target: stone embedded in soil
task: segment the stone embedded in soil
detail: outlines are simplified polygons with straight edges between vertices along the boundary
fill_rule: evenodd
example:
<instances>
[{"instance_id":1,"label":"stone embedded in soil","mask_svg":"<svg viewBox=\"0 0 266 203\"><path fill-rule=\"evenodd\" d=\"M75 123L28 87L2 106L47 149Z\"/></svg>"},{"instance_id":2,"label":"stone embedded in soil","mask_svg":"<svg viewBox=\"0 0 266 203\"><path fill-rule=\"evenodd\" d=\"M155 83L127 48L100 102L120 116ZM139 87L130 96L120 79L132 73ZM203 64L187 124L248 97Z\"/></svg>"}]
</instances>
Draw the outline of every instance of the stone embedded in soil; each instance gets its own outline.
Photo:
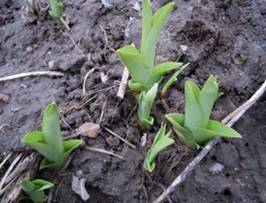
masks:
<instances>
[{"instance_id":1,"label":"stone embedded in soil","mask_svg":"<svg viewBox=\"0 0 266 203\"><path fill-rule=\"evenodd\" d=\"M0 93L0 102L8 103L10 96L6 94L2 93Z\"/></svg>"},{"instance_id":2,"label":"stone embedded in soil","mask_svg":"<svg viewBox=\"0 0 266 203\"><path fill-rule=\"evenodd\" d=\"M88 122L87 122L83 124L76 130L78 134L79 134L85 137L96 138L98 135L100 131L100 128L99 124Z\"/></svg>"},{"instance_id":3,"label":"stone embedded in soil","mask_svg":"<svg viewBox=\"0 0 266 203\"><path fill-rule=\"evenodd\" d=\"M53 66L49 67L52 70L68 71L74 72L78 72L81 68L83 65L85 61L85 56L81 54L73 53L69 53L59 56L56 60L55 58Z\"/></svg>"}]
</instances>

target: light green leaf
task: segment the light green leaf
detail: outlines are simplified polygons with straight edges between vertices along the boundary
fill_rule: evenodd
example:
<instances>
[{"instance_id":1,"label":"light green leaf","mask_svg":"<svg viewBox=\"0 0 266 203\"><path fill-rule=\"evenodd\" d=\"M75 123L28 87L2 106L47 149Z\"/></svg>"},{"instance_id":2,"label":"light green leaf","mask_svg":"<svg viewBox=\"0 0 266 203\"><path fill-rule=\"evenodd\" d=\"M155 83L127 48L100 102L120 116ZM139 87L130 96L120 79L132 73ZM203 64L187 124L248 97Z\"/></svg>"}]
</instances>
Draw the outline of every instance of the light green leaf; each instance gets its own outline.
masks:
<instances>
[{"instance_id":1,"label":"light green leaf","mask_svg":"<svg viewBox=\"0 0 266 203\"><path fill-rule=\"evenodd\" d=\"M165 134L165 126L161 126L160 130L158 132L150 149L147 154L146 158L144 162L144 167L147 171L152 172L155 168L155 159L158 153L168 146L174 143L174 140L169 137L171 133L172 132L167 132L169 133Z\"/></svg>"},{"instance_id":2,"label":"light green leaf","mask_svg":"<svg viewBox=\"0 0 266 203\"><path fill-rule=\"evenodd\" d=\"M188 128L192 131L192 130L200 128L204 128L206 126L205 123L202 110L201 107L198 102L197 98L199 91L198 87L191 81L186 81L185 84L185 121L184 126Z\"/></svg>"},{"instance_id":3,"label":"light green leaf","mask_svg":"<svg viewBox=\"0 0 266 203\"><path fill-rule=\"evenodd\" d=\"M136 83L131 80L128 81L128 86L130 90L137 94L139 94L144 91L145 91L145 86L141 83Z\"/></svg>"},{"instance_id":4,"label":"light green leaf","mask_svg":"<svg viewBox=\"0 0 266 203\"><path fill-rule=\"evenodd\" d=\"M54 184L46 180L42 179L36 179L31 182L35 185L35 191L39 191L46 190L54 186Z\"/></svg>"},{"instance_id":5,"label":"light green leaf","mask_svg":"<svg viewBox=\"0 0 266 203\"><path fill-rule=\"evenodd\" d=\"M41 131L33 131L29 133L24 136L21 141L23 144L27 144L38 143L36 142L40 143L44 143L45 142L44 135Z\"/></svg>"},{"instance_id":6,"label":"light green leaf","mask_svg":"<svg viewBox=\"0 0 266 203\"><path fill-rule=\"evenodd\" d=\"M183 63L175 62L165 62L167 63L163 63L156 66L152 69L151 70L151 75L148 81L146 86L147 88L151 88L152 85L157 82L161 80L162 76L163 76L170 71L178 69L182 64Z\"/></svg>"},{"instance_id":7,"label":"light green leaf","mask_svg":"<svg viewBox=\"0 0 266 203\"><path fill-rule=\"evenodd\" d=\"M179 68L181 69L178 68L178 69L169 79L165 84L162 89L161 94L163 96L164 96L172 84L176 81L178 76L182 73L189 64L190 63L188 63L184 65L181 63L179 64L183 66Z\"/></svg>"},{"instance_id":8,"label":"light green leaf","mask_svg":"<svg viewBox=\"0 0 266 203\"><path fill-rule=\"evenodd\" d=\"M34 191L34 184L30 181L25 179L21 181L20 184L21 187L23 191L24 191L28 194L29 194Z\"/></svg>"},{"instance_id":9,"label":"light green leaf","mask_svg":"<svg viewBox=\"0 0 266 203\"><path fill-rule=\"evenodd\" d=\"M152 22L152 10L150 0L142 0L142 33L141 44L141 48L142 50L144 46L144 42L147 40L149 32L151 28Z\"/></svg>"},{"instance_id":10,"label":"light green leaf","mask_svg":"<svg viewBox=\"0 0 266 203\"><path fill-rule=\"evenodd\" d=\"M139 105L138 112L139 121L142 127L146 128L150 127L153 123L153 119L150 115L151 109L158 91L158 83L155 83L151 89L146 92L142 92L139 96L138 105Z\"/></svg>"},{"instance_id":11,"label":"light green leaf","mask_svg":"<svg viewBox=\"0 0 266 203\"><path fill-rule=\"evenodd\" d=\"M198 101L203 113L203 118L202 118L205 122L205 126L207 126L210 116L211 112L215 102L219 96L219 94L218 85L215 77L211 75L210 75L208 79L205 83L199 95Z\"/></svg>"},{"instance_id":12,"label":"light green leaf","mask_svg":"<svg viewBox=\"0 0 266 203\"><path fill-rule=\"evenodd\" d=\"M192 149L198 149L199 147L199 146L195 140L195 139L193 136L192 132L188 129L184 127L184 122L185 118L184 114L178 113L170 113L172 114L168 114L165 116L168 121L172 124L174 131L177 135L182 143L191 148Z\"/></svg>"},{"instance_id":13,"label":"light green leaf","mask_svg":"<svg viewBox=\"0 0 266 203\"><path fill-rule=\"evenodd\" d=\"M51 16L52 17L57 20L59 20L63 15L64 10L64 6L62 2L59 0L50 0L50 5L51 11L50 9L49 13Z\"/></svg>"},{"instance_id":14,"label":"light green leaf","mask_svg":"<svg viewBox=\"0 0 266 203\"><path fill-rule=\"evenodd\" d=\"M80 145L84 143L82 140L75 139L72 139L64 141L64 151L65 151L64 155L65 159L70 155L72 151L78 147Z\"/></svg>"},{"instance_id":15,"label":"light green leaf","mask_svg":"<svg viewBox=\"0 0 266 203\"><path fill-rule=\"evenodd\" d=\"M63 146L63 142L60 127L60 122L59 118L57 105L53 102L54 103L51 103L45 108L43 116L42 127L42 131L44 135L45 139L45 143L47 144L53 149L52 152L57 156L56 154L61 154L64 152ZM53 159L47 158L51 161Z\"/></svg>"},{"instance_id":16,"label":"light green leaf","mask_svg":"<svg viewBox=\"0 0 266 203\"><path fill-rule=\"evenodd\" d=\"M140 52L138 49L131 45L127 45L121 48L116 51L118 55L121 59L123 63L128 69L132 78L135 83L142 83L146 80L145 78L147 77L146 73L148 70L148 69L144 64L144 57Z\"/></svg>"},{"instance_id":17,"label":"light green leaf","mask_svg":"<svg viewBox=\"0 0 266 203\"><path fill-rule=\"evenodd\" d=\"M141 50L141 52L145 57L145 62L146 66L151 67L154 65L155 55L156 46L159 36L161 30L166 22L167 18L169 14L173 8L175 4L174 2L171 2L169 3L158 10L152 17L152 25L149 32L147 39L143 42L143 46Z\"/></svg>"}]
</instances>

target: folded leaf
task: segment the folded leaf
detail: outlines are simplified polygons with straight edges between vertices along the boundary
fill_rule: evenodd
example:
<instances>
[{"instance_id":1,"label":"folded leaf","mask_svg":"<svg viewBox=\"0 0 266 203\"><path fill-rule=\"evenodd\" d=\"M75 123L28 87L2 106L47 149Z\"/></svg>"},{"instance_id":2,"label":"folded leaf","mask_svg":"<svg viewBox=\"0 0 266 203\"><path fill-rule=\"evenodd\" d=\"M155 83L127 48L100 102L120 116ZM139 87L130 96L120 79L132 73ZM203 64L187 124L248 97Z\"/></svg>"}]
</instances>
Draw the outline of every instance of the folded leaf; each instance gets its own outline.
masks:
<instances>
[{"instance_id":1,"label":"folded leaf","mask_svg":"<svg viewBox=\"0 0 266 203\"><path fill-rule=\"evenodd\" d=\"M145 91L145 86L141 83L135 83L134 81L130 80L129 79L128 85L129 89L134 92L134 93L139 94L144 91Z\"/></svg>"},{"instance_id":2,"label":"folded leaf","mask_svg":"<svg viewBox=\"0 0 266 203\"><path fill-rule=\"evenodd\" d=\"M146 85L147 88L151 88L151 86L155 83L160 81L162 77L163 76L170 71L178 69L182 64L183 63L175 62L167 62L158 65L151 69L151 75Z\"/></svg>"},{"instance_id":3,"label":"folded leaf","mask_svg":"<svg viewBox=\"0 0 266 203\"><path fill-rule=\"evenodd\" d=\"M151 67L154 65L155 55L156 46L159 36L161 30L166 22L167 18L169 14L173 8L175 4L176 3L171 2L169 3L158 10L152 17L152 22L150 30L147 38L142 47L141 52L145 57L145 62L146 66Z\"/></svg>"},{"instance_id":4,"label":"folded leaf","mask_svg":"<svg viewBox=\"0 0 266 203\"><path fill-rule=\"evenodd\" d=\"M142 33L141 44L141 48L142 50L144 46L144 42L147 40L149 32L151 28L152 22L152 10L150 0L142 0Z\"/></svg>"},{"instance_id":5,"label":"folded leaf","mask_svg":"<svg viewBox=\"0 0 266 203\"><path fill-rule=\"evenodd\" d=\"M202 109L197 100L199 92L199 88L191 81L186 81L185 86L185 119L184 126L192 130L206 127Z\"/></svg>"},{"instance_id":6,"label":"folded leaf","mask_svg":"<svg viewBox=\"0 0 266 203\"><path fill-rule=\"evenodd\" d=\"M181 63L182 66L179 68L177 70L169 79L165 84L162 89L161 94L163 97L173 83L177 80L177 77L180 76L178 75L182 73L189 64L190 63L188 63L184 65Z\"/></svg>"},{"instance_id":7,"label":"folded leaf","mask_svg":"<svg viewBox=\"0 0 266 203\"><path fill-rule=\"evenodd\" d=\"M31 182L35 185L35 191L40 191L48 189L54 186L54 184L50 182L43 179L36 179Z\"/></svg>"},{"instance_id":8,"label":"folded leaf","mask_svg":"<svg viewBox=\"0 0 266 203\"><path fill-rule=\"evenodd\" d=\"M171 133L172 132L167 132L169 133L165 134L165 126L162 126L158 132L150 149L147 154L146 158L144 162L144 167L147 171L152 172L155 168L155 158L159 152L168 146L174 143L174 140L169 137Z\"/></svg>"},{"instance_id":9,"label":"folded leaf","mask_svg":"<svg viewBox=\"0 0 266 203\"><path fill-rule=\"evenodd\" d=\"M34 185L31 181L27 180L22 180L20 183L20 185L23 191L27 192L25 193L30 193L34 191Z\"/></svg>"},{"instance_id":10,"label":"folded leaf","mask_svg":"<svg viewBox=\"0 0 266 203\"><path fill-rule=\"evenodd\" d=\"M52 149L53 153L58 154L62 154L64 150L63 147L63 142L60 127L60 120L59 118L57 105L53 102L54 103L51 103L45 108L43 116L42 127L42 131L44 135L45 141L45 143L49 145ZM51 161L51 160L49 157L48 159Z\"/></svg>"},{"instance_id":11,"label":"folded leaf","mask_svg":"<svg viewBox=\"0 0 266 203\"><path fill-rule=\"evenodd\" d=\"M155 99L158 89L158 83L155 83L151 89L146 92L142 92L139 96L138 103L139 106L138 111L138 115L140 123L142 127L146 128L150 127L153 123L153 119L150 115L151 109Z\"/></svg>"},{"instance_id":12,"label":"folded leaf","mask_svg":"<svg viewBox=\"0 0 266 203\"><path fill-rule=\"evenodd\" d=\"M184 118L185 118L184 114L176 113L170 113L172 114L168 114L165 116L168 121L172 124L174 131L178 136L181 142L192 149L197 149L200 147L195 140L195 139L191 131L183 126L184 126Z\"/></svg>"},{"instance_id":13,"label":"folded leaf","mask_svg":"<svg viewBox=\"0 0 266 203\"><path fill-rule=\"evenodd\" d=\"M131 45L127 45L121 48L116 51L118 55L121 59L124 65L127 67L134 82L139 83L143 83L143 81L145 81L147 76L146 73L148 70L148 69L144 64L144 56L140 52L138 49Z\"/></svg>"},{"instance_id":14,"label":"folded leaf","mask_svg":"<svg viewBox=\"0 0 266 203\"><path fill-rule=\"evenodd\" d=\"M200 105L203 112L203 119L205 122L205 126L207 126L210 116L213 106L219 95L218 85L215 77L211 75L206 82L199 95L198 101Z\"/></svg>"},{"instance_id":15,"label":"folded leaf","mask_svg":"<svg viewBox=\"0 0 266 203\"><path fill-rule=\"evenodd\" d=\"M85 143L81 140L75 139L72 139L64 141L64 152L65 150L64 155L65 159L70 155L73 150L77 148L77 147L83 143Z\"/></svg>"}]
</instances>

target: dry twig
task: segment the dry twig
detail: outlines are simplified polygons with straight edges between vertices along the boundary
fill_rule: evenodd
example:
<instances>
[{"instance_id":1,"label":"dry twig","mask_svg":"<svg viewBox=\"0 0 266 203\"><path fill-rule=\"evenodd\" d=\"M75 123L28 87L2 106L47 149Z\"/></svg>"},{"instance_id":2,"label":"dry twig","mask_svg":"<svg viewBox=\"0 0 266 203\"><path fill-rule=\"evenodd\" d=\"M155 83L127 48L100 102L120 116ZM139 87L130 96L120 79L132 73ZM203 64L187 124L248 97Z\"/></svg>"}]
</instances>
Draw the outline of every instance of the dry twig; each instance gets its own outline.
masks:
<instances>
[{"instance_id":1,"label":"dry twig","mask_svg":"<svg viewBox=\"0 0 266 203\"><path fill-rule=\"evenodd\" d=\"M11 80L27 77L40 76L63 76L65 75L61 72L55 71L32 71L34 72L21 73L9 76L2 77L0 78L0 82L5 82Z\"/></svg>"},{"instance_id":2,"label":"dry twig","mask_svg":"<svg viewBox=\"0 0 266 203\"><path fill-rule=\"evenodd\" d=\"M86 94L86 82L88 78L95 70L95 68L93 68L87 72L84 78L83 85L83 96L87 95Z\"/></svg>"},{"instance_id":3,"label":"dry twig","mask_svg":"<svg viewBox=\"0 0 266 203\"><path fill-rule=\"evenodd\" d=\"M105 127L103 128L108 132L122 141L126 144L135 149L136 149L136 146L123 138L111 130Z\"/></svg>"},{"instance_id":4,"label":"dry twig","mask_svg":"<svg viewBox=\"0 0 266 203\"><path fill-rule=\"evenodd\" d=\"M90 147L87 146L86 149L91 151L98 152L104 154L110 155L118 158L122 160L125 160L125 158L112 152L108 151L107 150L98 148Z\"/></svg>"},{"instance_id":5,"label":"dry twig","mask_svg":"<svg viewBox=\"0 0 266 203\"><path fill-rule=\"evenodd\" d=\"M216 138L208 143L199 153L189 164L176 178L171 184L153 203L159 203L163 201L171 192L173 192L174 188L185 180L187 176L191 173L200 162L216 144L221 140L220 138ZM233 112L223 119L222 122L228 124L226 125L231 126L235 124L239 119L251 106L255 104L258 99L263 95L266 90L266 80L259 89L255 92L251 98Z\"/></svg>"}]
</instances>

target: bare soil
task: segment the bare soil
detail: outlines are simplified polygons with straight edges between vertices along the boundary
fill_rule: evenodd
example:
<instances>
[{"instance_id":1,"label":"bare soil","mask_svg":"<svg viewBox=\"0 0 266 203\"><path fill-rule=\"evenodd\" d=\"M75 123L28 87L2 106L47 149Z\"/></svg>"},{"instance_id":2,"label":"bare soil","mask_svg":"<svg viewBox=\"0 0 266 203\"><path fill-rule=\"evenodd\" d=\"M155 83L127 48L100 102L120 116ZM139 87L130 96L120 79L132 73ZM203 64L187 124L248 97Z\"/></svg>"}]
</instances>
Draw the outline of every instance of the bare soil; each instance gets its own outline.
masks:
<instances>
[{"instance_id":1,"label":"bare soil","mask_svg":"<svg viewBox=\"0 0 266 203\"><path fill-rule=\"evenodd\" d=\"M10 151L16 152L30 150L19 142L28 131L40 129L42 109L51 101L56 101L61 109L62 131L65 136L72 135L79 126L86 122L98 123L102 113L101 131L97 138L83 138L88 146L105 149L125 157L125 161L95 152L88 151L84 146L76 150L70 164L62 175L53 170L41 171L38 176L58 183L53 195L53 202L74 203L83 202L71 189L72 174L87 178L87 189L91 196L87 202L139 203L152 201L162 192L197 153L190 151L176 140L176 144L161 153L158 157L156 171L152 174L147 174L143 169L143 160L156 132L164 118L165 113L183 110L183 88L185 80L191 79L201 84L206 80L209 74L217 75L223 95L218 102L212 117L220 120L249 98L266 78L266 2L262 0L203 0L199 1L189 0L174 0L177 6L171 14L167 25L161 34L158 49L158 61L171 60L178 60L192 64L169 91L164 102L158 97L152 113L157 117L153 130L144 131L139 128L136 118L136 100L133 94L127 90L124 100L120 101L116 95L123 68L114 51L125 44L133 42L138 46L140 37L140 12L133 7L137 1L111 0L111 8L104 8L98 0L75 0L64 1L65 13L70 19L70 32L61 25L56 25L48 15L40 15L36 23L24 24L22 17L24 1L16 0L0 0L0 77L25 72L43 70L55 70L64 72L64 77L32 77L0 83L0 156L1 160ZM266 202L266 178L265 174L266 164L266 112L265 108L266 102L265 97L234 126L244 137L238 140L225 140L213 149L193 173L169 198L174 202L249 202ZM138 147L133 149L103 129L107 127ZM87 95L83 99L82 86L85 74L94 67L94 73L90 75L86 83ZM152 2L155 9L169 2L165 0ZM140 139L147 134L147 144L142 148ZM105 84L101 81L100 72L109 77ZM4 173L8 166L8 163L0 172Z\"/></svg>"}]
</instances>

